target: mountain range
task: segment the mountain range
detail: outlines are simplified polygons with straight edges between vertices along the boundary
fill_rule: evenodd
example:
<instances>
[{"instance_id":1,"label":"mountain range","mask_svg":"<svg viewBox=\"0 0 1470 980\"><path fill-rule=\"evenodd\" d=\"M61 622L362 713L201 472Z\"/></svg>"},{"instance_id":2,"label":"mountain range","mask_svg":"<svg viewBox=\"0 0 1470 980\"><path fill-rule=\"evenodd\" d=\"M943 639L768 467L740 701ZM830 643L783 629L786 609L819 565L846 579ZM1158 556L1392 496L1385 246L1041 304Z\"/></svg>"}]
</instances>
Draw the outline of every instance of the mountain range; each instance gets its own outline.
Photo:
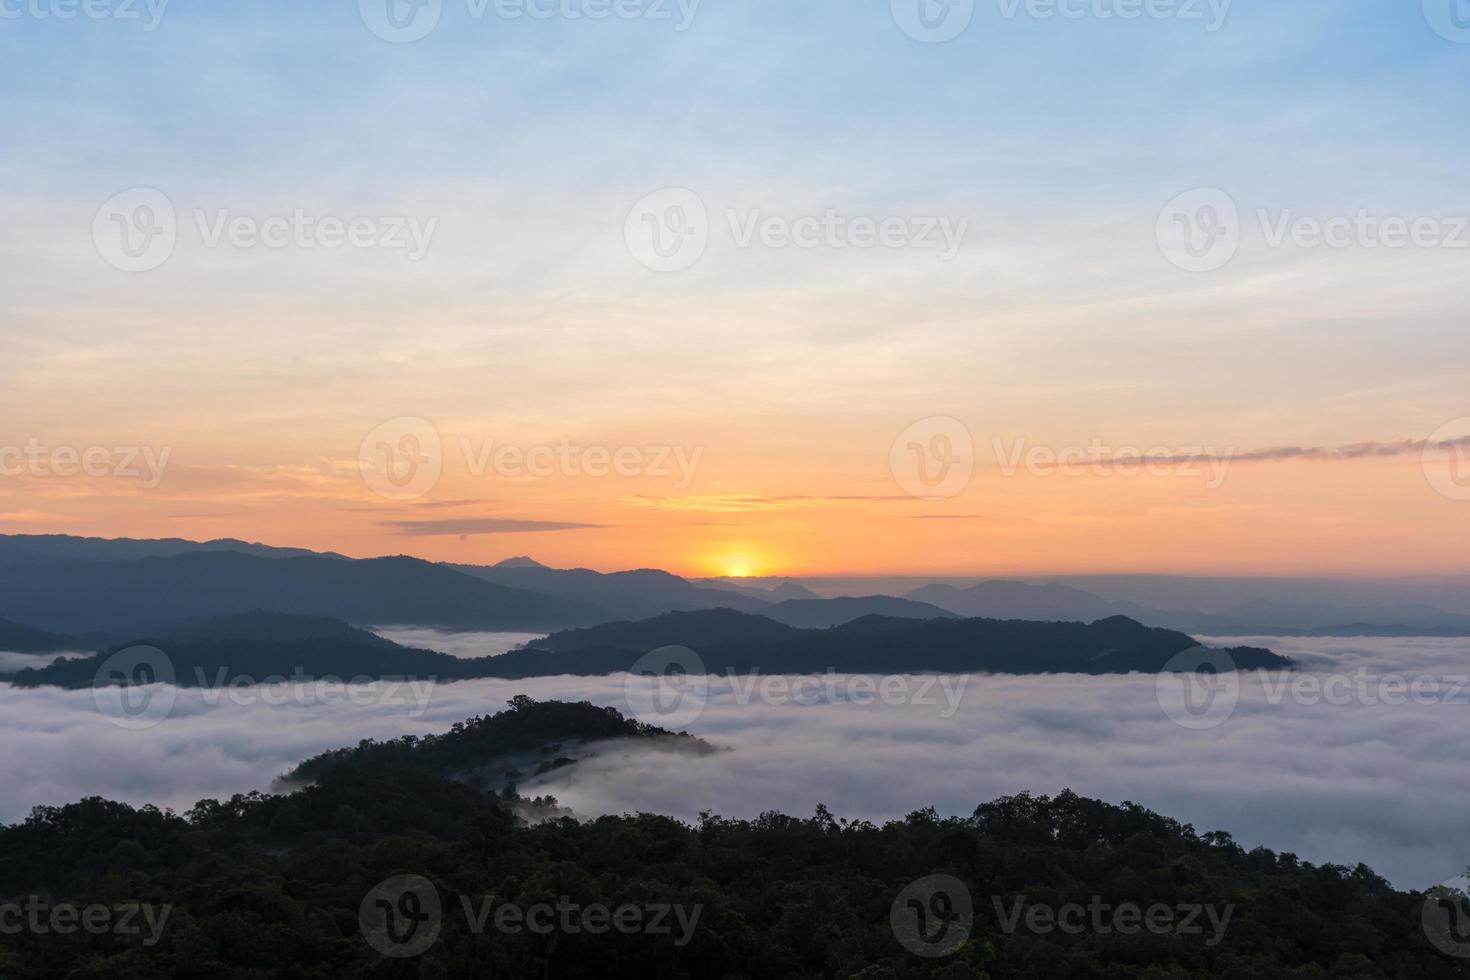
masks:
<instances>
[{"instance_id":1,"label":"mountain range","mask_svg":"<svg viewBox=\"0 0 1470 980\"><path fill-rule=\"evenodd\" d=\"M503 655L468 658L403 646L332 619L259 611L196 622L166 636L142 636L90 656L63 658L51 664L0 676L18 686L92 687L97 683L139 683L135 676L110 676L103 670L109 657L125 646L146 645L162 650L175 683L185 687L208 687L286 679L391 679L452 680L570 675L603 675L633 670L647 652L670 645L694 649L707 673L809 674L814 673L1071 673L1104 674L1163 671L1175 655L1201 646L1190 636L1116 617L1088 624L978 619L912 619L866 616L837 627L802 630L755 614L726 610L669 613L650 619L561 632ZM1239 668L1287 668L1291 662L1264 649L1240 647L1230 650ZM148 680L159 677L158 663ZM682 669L697 672L693 662Z\"/></svg>"},{"instance_id":2,"label":"mountain range","mask_svg":"<svg viewBox=\"0 0 1470 980\"><path fill-rule=\"evenodd\" d=\"M1392 606L1353 605L1325 602L1277 602L1262 597L1213 613L1192 609L1163 609L1126 601L1110 601L1092 593L1056 583L1036 584L992 579L963 589L947 584L930 584L907 593L907 598L929 603L962 616L1002 616L1046 620L1090 620L1120 614L1154 625L1213 635L1303 634L1350 635L1470 635L1470 617L1421 604L1407 604Z\"/></svg>"},{"instance_id":3,"label":"mountain range","mask_svg":"<svg viewBox=\"0 0 1470 980\"><path fill-rule=\"evenodd\" d=\"M1277 601L1266 594L1219 610L1161 608L1102 596L1065 584L994 580L965 585L932 582L901 595L822 596L792 580L689 580L656 568L604 573L586 568L556 569L523 556L488 565L436 563L403 556L359 559L228 539L208 541L79 538L61 535L0 535L0 651L37 652L96 647L145 635L163 635L186 623L256 609L333 618L357 625L431 627L449 630L543 633L611 622L649 619L665 613L723 609L759 614L774 622L804 629L839 626L867 616L937 619L948 617L1083 623L1121 616L1152 626L1211 636L1302 634L1373 635L1470 635L1470 617L1428 605Z\"/></svg>"}]
</instances>

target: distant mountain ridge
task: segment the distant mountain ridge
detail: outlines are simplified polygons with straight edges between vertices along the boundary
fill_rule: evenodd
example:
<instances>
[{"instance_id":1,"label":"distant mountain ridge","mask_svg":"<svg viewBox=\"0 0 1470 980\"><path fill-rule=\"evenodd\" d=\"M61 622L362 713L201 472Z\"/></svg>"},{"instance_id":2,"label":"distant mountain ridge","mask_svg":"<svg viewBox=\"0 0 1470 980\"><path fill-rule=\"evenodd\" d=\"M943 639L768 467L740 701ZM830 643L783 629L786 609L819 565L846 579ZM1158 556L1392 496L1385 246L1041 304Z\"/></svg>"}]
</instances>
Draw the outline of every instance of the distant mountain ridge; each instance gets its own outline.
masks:
<instances>
[{"instance_id":1,"label":"distant mountain ridge","mask_svg":"<svg viewBox=\"0 0 1470 980\"><path fill-rule=\"evenodd\" d=\"M0 535L0 563L48 561L118 561L157 557L170 557L187 553L229 551L263 557L327 557L345 560L345 556L332 552L317 552L301 548L271 546L228 538L199 542L178 538L157 539L105 538L53 534L49 535Z\"/></svg>"},{"instance_id":2,"label":"distant mountain ridge","mask_svg":"<svg viewBox=\"0 0 1470 980\"><path fill-rule=\"evenodd\" d=\"M1102 674L1162 671L1175 655L1201 646L1193 637L1175 631L1146 626L1121 616L1089 623L1054 623L984 619L917 620L869 616L829 629L794 630L760 616L721 610L706 613L674 614L638 623L619 623L558 634L495 658L496 676L525 677L552 674L603 674L631 669L642 654L659 647L682 646L693 649L709 672L816 673L828 671L859 673L1069 673ZM1237 647L1229 651L1240 669L1285 669L1293 662L1261 648Z\"/></svg>"},{"instance_id":3,"label":"distant mountain ridge","mask_svg":"<svg viewBox=\"0 0 1470 980\"><path fill-rule=\"evenodd\" d=\"M50 653L79 649L79 641L72 637L37 629L18 623L0 619L0 651L19 653Z\"/></svg>"},{"instance_id":4,"label":"distant mountain ridge","mask_svg":"<svg viewBox=\"0 0 1470 980\"><path fill-rule=\"evenodd\" d=\"M1051 621L1090 620L1119 614L1154 625L1196 633L1223 635L1349 635L1383 633L1396 629L1410 635L1470 635L1470 618L1425 605L1404 605L1389 607L1357 607L1333 603L1284 603L1261 598L1215 613L1184 609L1161 609L1123 601L1110 601L1088 592L1056 583L1036 584L1004 580L989 580L964 589L948 584L930 584L907 593L907 598L927 602L962 616L1009 617Z\"/></svg>"},{"instance_id":5,"label":"distant mountain ridge","mask_svg":"<svg viewBox=\"0 0 1470 980\"><path fill-rule=\"evenodd\" d=\"M185 687L212 687L236 682L259 683L282 679L406 679L451 681L479 678L521 678L562 674L592 676L632 670L650 650L670 646L692 647L709 673L811 674L832 671L847 673L1060 673L1106 674L1163 671L1175 655L1200 645L1189 636L1117 617L1088 624L985 620L917 620L871 616L829 629L803 630L733 609L669 614L646 621L618 623L554 634L541 642L497 656L466 658L406 647L329 619L256 611L196 622L168 637L140 637L87 657L69 658L2 676L16 686L90 687L98 683L134 683L133 678L108 676L101 671L110 656L125 646L149 645L163 652L175 684ZM1290 667L1291 661L1258 648L1234 648L1230 651L1240 669Z\"/></svg>"},{"instance_id":6,"label":"distant mountain ridge","mask_svg":"<svg viewBox=\"0 0 1470 980\"><path fill-rule=\"evenodd\" d=\"M866 616L994 618L1086 623L1119 615L1144 623L1198 635L1425 635L1470 636L1470 617L1422 603L1378 605L1320 601L1283 602L1268 594L1213 611L1167 608L1105 598L1068 584L995 580L964 586L933 582L899 595L822 597L791 579L712 579L692 581L659 569L601 572L585 568L555 569L522 554L491 565L433 563L403 556L360 559L229 539L196 542L183 539L109 539L56 535L0 535L0 618L13 622L14 645L42 646L57 641L21 638L20 627L64 638L84 637L88 647L136 632L164 632L187 621L253 608L331 617L359 624L391 623L466 631L541 632L719 608L758 613L791 626L814 628L838 625Z\"/></svg>"},{"instance_id":7,"label":"distant mountain ridge","mask_svg":"<svg viewBox=\"0 0 1470 980\"><path fill-rule=\"evenodd\" d=\"M564 598L598 611L599 618L591 621L644 618L667 612L719 608L753 611L765 608L769 602L735 593L699 587L680 577L659 569L642 569L605 573L583 568L554 569L525 558L516 558L492 566L457 564L446 566L464 574L499 585Z\"/></svg>"},{"instance_id":8,"label":"distant mountain ridge","mask_svg":"<svg viewBox=\"0 0 1470 980\"><path fill-rule=\"evenodd\" d=\"M231 614L245 608L328 616L354 623L393 623L470 630L540 631L604 620L604 611L571 598L542 594L496 585L420 559L404 557L346 560L317 556L264 558L230 550L118 561L45 563L38 566L0 566L0 617L18 619L43 629L71 632L107 632L112 635L154 629L160 624Z\"/></svg>"},{"instance_id":9,"label":"distant mountain ridge","mask_svg":"<svg viewBox=\"0 0 1470 980\"><path fill-rule=\"evenodd\" d=\"M882 596L866 596L862 597L811 598L789 599L759 610L761 615L789 625L806 629L825 628L840 625L868 616L922 620L958 618L956 614L935 605L911 599Z\"/></svg>"}]
</instances>

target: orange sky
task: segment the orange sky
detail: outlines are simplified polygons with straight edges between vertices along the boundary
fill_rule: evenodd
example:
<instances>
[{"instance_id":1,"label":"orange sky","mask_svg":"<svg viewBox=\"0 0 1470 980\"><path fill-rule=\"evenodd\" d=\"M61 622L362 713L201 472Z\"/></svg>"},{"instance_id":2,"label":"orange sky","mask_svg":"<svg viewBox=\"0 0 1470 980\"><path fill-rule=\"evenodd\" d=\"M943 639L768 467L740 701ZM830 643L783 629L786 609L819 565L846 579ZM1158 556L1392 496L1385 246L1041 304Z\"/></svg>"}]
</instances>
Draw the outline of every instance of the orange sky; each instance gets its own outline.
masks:
<instances>
[{"instance_id":1,"label":"orange sky","mask_svg":"<svg viewBox=\"0 0 1470 980\"><path fill-rule=\"evenodd\" d=\"M43 446L101 446L119 472L101 476L29 472L0 480L0 529L11 532L61 532L109 536L234 537L363 555L407 553L433 559L487 563L522 553L555 565L612 569L652 565L691 575L1032 574L1117 571L1208 573L1380 574L1467 571L1469 502L1437 492L1417 451L1370 459L1257 461L1160 463L1156 473L1112 472L1108 455L1061 471L1046 453L1071 444L970 430L973 448L952 458L953 485L925 486L904 463L909 436L892 456L899 429L878 420L819 419L765 426L575 429L567 437L527 427L522 438L452 423L391 422L369 438L368 430L317 441L282 430L280 444L259 444L247 433L191 431L127 466L125 438L66 442L60 433ZM384 440L399 455L394 461L395 486L379 449ZM1031 462L1009 471L1004 458L1018 452ZM1438 453L1430 472L1449 473L1449 458ZM920 435L952 423L919 422Z\"/></svg>"}]
</instances>

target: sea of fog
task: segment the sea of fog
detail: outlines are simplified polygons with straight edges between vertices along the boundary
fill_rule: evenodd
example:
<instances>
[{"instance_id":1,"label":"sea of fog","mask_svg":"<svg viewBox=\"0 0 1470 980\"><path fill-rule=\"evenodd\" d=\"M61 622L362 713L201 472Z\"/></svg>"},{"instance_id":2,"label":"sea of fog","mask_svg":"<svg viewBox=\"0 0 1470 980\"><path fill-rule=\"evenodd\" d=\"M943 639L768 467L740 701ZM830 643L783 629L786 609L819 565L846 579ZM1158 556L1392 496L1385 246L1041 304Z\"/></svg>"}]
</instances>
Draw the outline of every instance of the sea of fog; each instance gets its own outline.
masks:
<instances>
[{"instance_id":1,"label":"sea of fog","mask_svg":"<svg viewBox=\"0 0 1470 980\"><path fill-rule=\"evenodd\" d=\"M647 810L693 819L703 809L738 817L773 809L806 816L821 802L839 815L882 821L932 804L944 813L969 814L978 803L1017 792L1052 793L1067 788L1112 802L1132 800L1204 830L1226 830L1247 846L1264 845L1316 862L1366 863L1401 887L1423 888L1470 867L1469 809L1470 639L1251 638L1211 640L1268 646L1297 659L1303 669L1286 688L1281 674L1241 674L1222 714L1181 714L1153 676L975 676L890 679L888 691L838 675L787 687L785 679L716 678L696 701L670 702L675 722L727 750L699 758L613 745L596 757L523 786L523 792L550 793L582 815ZM366 738L438 732L467 717L497 710L513 695L591 701L628 711L630 687L625 676L476 681L418 687L373 685L344 690L165 691L172 708L155 726L125 729L115 704L99 706L92 691L20 690L0 683L0 822L16 822L36 804L57 805L92 795L184 809L200 798L269 789L275 777L305 757ZM508 649L506 635L441 637L415 630L413 643L459 653ZM632 698L646 716L648 701Z\"/></svg>"}]
</instances>

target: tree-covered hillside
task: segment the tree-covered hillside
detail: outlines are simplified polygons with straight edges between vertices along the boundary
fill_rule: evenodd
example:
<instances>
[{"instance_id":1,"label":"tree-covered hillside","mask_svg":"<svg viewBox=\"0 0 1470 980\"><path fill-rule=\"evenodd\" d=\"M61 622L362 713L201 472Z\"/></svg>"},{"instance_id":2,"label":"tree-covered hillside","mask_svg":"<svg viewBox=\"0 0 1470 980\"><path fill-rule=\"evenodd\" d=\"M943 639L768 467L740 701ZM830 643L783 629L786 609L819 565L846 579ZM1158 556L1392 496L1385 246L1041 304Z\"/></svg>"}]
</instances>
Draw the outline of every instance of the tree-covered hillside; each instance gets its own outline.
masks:
<instances>
[{"instance_id":1,"label":"tree-covered hillside","mask_svg":"<svg viewBox=\"0 0 1470 980\"><path fill-rule=\"evenodd\" d=\"M1435 949L1420 926L1424 897L1395 890L1366 868L1314 867L1290 855L1244 849L1224 834L1203 834L1134 805L1115 806L1074 796L1008 798L979 806L969 818L943 818L926 809L881 826L837 818L823 809L807 819L771 813L750 821L707 816L694 826L648 814L573 820L547 800L532 801L464 776L500 754L538 749L550 755L566 739L671 739L606 709L517 699L506 713L467 722L440 737L373 743L319 757L295 775L315 781L289 795L207 800L181 815L94 799L37 811L24 823L0 830L0 901L169 908L162 929L125 935L0 930L0 976L22 980L50 978L487 977L896 980L900 978L1228 980L1437 980L1470 975L1465 963ZM1083 930L1042 929L1035 908L1174 909L1169 929L1127 928L1092 916ZM1194 930L1183 927L1187 909L1207 909ZM546 910L547 932L531 928L537 908ZM698 765L697 756L670 755L670 765Z\"/></svg>"}]
</instances>

